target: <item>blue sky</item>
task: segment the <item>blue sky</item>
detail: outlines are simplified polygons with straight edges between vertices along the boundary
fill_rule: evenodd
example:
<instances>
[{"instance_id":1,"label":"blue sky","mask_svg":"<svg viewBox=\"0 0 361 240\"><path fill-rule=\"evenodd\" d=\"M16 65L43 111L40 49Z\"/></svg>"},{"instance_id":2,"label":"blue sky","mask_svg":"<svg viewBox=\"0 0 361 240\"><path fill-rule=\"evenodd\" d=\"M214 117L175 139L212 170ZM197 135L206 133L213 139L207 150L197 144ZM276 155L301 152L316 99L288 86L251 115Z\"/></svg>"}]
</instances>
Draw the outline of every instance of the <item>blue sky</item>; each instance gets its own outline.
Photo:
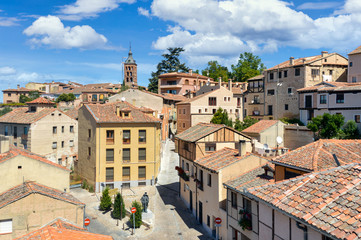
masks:
<instances>
[{"instance_id":1,"label":"blue sky","mask_svg":"<svg viewBox=\"0 0 361 240\"><path fill-rule=\"evenodd\" d=\"M150 73L155 70L163 52L169 47L182 47L186 49L182 57L189 67L196 69L204 69L208 61L217 60L222 64L228 66L236 63L240 53L250 51L259 56L268 68L288 59L291 55L295 58L316 55L325 50L345 55L361 44L361 0L335 1L318 1L308 2L302 1L256 0L231 0L227 1L207 0L53 0L1 0L0 5L0 89L13 88L18 84L25 86L25 82L74 81L82 83L109 82L117 83L122 81L121 61L127 56L130 41L132 46L133 55L138 64L138 83L147 86Z\"/></svg>"}]
</instances>

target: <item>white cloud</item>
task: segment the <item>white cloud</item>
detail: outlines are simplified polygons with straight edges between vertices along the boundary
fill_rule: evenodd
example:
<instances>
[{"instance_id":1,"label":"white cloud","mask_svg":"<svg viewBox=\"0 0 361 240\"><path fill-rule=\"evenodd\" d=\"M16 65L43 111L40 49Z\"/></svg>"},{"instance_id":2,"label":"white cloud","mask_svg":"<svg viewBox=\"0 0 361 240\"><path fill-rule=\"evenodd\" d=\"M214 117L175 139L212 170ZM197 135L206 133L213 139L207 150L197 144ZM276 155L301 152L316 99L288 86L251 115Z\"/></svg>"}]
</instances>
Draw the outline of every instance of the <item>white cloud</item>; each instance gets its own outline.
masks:
<instances>
[{"instance_id":1,"label":"white cloud","mask_svg":"<svg viewBox=\"0 0 361 240\"><path fill-rule=\"evenodd\" d=\"M97 17L99 13L110 11L114 10L114 9L118 8L120 3L126 3L131 4L135 2L137 0L78 0L73 4L67 5L60 7L60 9L59 13L62 14L61 17L62 19L73 20L80 20L84 18Z\"/></svg>"},{"instance_id":2,"label":"white cloud","mask_svg":"<svg viewBox=\"0 0 361 240\"><path fill-rule=\"evenodd\" d=\"M107 39L103 35L98 33L91 27L87 25L78 26L70 27L65 27L59 18L55 16L48 15L47 17L41 17L34 21L31 26L26 29L22 32L28 36L34 36L29 42L34 46L39 46L43 45L48 46L52 48L69 49L73 48L88 49L105 49L110 48L106 45Z\"/></svg>"},{"instance_id":3,"label":"white cloud","mask_svg":"<svg viewBox=\"0 0 361 240\"><path fill-rule=\"evenodd\" d=\"M3 75L11 75L16 73L16 70L15 69L11 67L6 66L4 67L0 67L0 76Z\"/></svg>"},{"instance_id":4,"label":"white cloud","mask_svg":"<svg viewBox=\"0 0 361 240\"><path fill-rule=\"evenodd\" d=\"M341 6L343 4L339 2L307 2L298 6L297 9L302 10L318 10L329 9L333 9Z\"/></svg>"},{"instance_id":5,"label":"white cloud","mask_svg":"<svg viewBox=\"0 0 361 240\"><path fill-rule=\"evenodd\" d=\"M257 54L264 52L275 52L279 47L288 46L311 49L326 48L334 50L340 49L344 50L356 47L360 44L359 40L361 35L361 0L347 0L342 10L344 14L340 14L314 19L301 11L294 10L289 3L278 0L227 0L223 1L213 0L185 0L181 1L153 0L151 7L151 15L166 21L172 21L175 27L170 27L167 34L158 38L153 44L154 49L163 50L169 47L182 47L186 49L185 55L191 61L204 61L203 63L216 57L225 61L238 56L241 51L251 51Z\"/></svg>"},{"instance_id":6,"label":"white cloud","mask_svg":"<svg viewBox=\"0 0 361 240\"><path fill-rule=\"evenodd\" d=\"M19 24L17 23L21 20L20 19L13 17L0 17L0 27L4 27L15 26Z\"/></svg>"},{"instance_id":7,"label":"white cloud","mask_svg":"<svg viewBox=\"0 0 361 240\"><path fill-rule=\"evenodd\" d=\"M145 9L141 7L138 7L138 14L148 17L150 17L150 13L149 10Z\"/></svg>"}]
</instances>

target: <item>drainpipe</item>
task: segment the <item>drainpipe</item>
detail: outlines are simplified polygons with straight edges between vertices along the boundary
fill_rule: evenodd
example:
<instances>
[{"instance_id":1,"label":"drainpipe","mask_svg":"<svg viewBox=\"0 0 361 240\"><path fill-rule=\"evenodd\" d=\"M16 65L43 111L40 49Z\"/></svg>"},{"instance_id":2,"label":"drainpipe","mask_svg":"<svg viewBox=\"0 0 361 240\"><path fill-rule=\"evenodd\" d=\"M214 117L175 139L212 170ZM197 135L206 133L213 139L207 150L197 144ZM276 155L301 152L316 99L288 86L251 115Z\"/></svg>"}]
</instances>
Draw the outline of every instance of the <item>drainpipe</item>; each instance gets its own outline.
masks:
<instances>
[{"instance_id":1,"label":"drainpipe","mask_svg":"<svg viewBox=\"0 0 361 240\"><path fill-rule=\"evenodd\" d=\"M196 181L196 195L195 193L196 197L195 206L196 206L196 210L195 214L196 212L196 217L197 221L199 220L198 217L198 194L197 196L198 192L198 188L197 183ZM195 166L193 162L193 166L195 167L195 171L196 175L195 176L197 177L198 174L198 170ZM196 177L197 181L199 179L197 178Z\"/></svg>"},{"instance_id":2,"label":"drainpipe","mask_svg":"<svg viewBox=\"0 0 361 240\"><path fill-rule=\"evenodd\" d=\"M307 226L304 225L299 223L299 222L296 221L296 224L297 228L303 230L304 234L304 240L308 240Z\"/></svg>"}]
</instances>

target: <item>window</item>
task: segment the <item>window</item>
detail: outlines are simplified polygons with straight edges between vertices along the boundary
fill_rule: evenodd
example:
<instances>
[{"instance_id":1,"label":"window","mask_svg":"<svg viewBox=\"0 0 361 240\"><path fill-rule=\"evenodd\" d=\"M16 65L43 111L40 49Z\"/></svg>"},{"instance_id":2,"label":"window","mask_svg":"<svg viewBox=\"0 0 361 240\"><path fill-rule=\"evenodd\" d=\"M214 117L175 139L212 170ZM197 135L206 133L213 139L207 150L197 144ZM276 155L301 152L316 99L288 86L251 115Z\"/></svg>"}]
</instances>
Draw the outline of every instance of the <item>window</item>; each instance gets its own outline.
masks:
<instances>
[{"instance_id":1,"label":"window","mask_svg":"<svg viewBox=\"0 0 361 240\"><path fill-rule=\"evenodd\" d=\"M139 143L146 143L146 130L139 130Z\"/></svg>"},{"instance_id":2,"label":"window","mask_svg":"<svg viewBox=\"0 0 361 240\"><path fill-rule=\"evenodd\" d=\"M208 174L207 184L210 188L212 184L212 182L211 179L212 181L211 175L212 174Z\"/></svg>"},{"instance_id":3,"label":"window","mask_svg":"<svg viewBox=\"0 0 361 240\"><path fill-rule=\"evenodd\" d=\"M183 114L187 113L186 112L185 108L184 110L183 108Z\"/></svg>"},{"instance_id":4,"label":"window","mask_svg":"<svg viewBox=\"0 0 361 240\"><path fill-rule=\"evenodd\" d=\"M301 174L285 170L285 176L284 174L286 180L287 179L288 179L296 177L301 175Z\"/></svg>"},{"instance_id":5,"label":"window","mask_svg":"<svg viewBox=\"0 0 361 240\"><path fill-rule=\"evenodd\" d=\"M344 103L344 94L342 93L337 93L336 98L336 103Z\"/></svg>"},{"instance_id":6,"label":"window","mask_svg":"<svg viewBox=\"0 0 361 240\"><path fill-rule=\"evenodd\" d=\"M61 165L62 165L62 158L58 158L58 164Z\"/></svg>"},{"instance_id":7,"label":"window","mask_svg":"<svg viewBox=\"0 0 361 240\"><path fill-rule=\"evenodd\" d=\"M57 142L53 142L52 145L52 149L56 149L57 147Z\"/></svg>"},{"instance_id":8,"label":"window","mask_svg":"<svg viewBox=\"0 0 361 240\"><path fill-rule=\"evenodd\" d=\"M293 92L292 93L292 88L288 88L288 94L292 94Z\"/></svg>"},{"instance_id":9,"label":"window","mask_svg":"<svg viewBox=\"0 0 361 240\"><path fill-rule=\"evenodd\" d=\"M8 93L8 97L11 97L11 93Z\"/></svg>"},{"instance_id":10,"label":"window","mask_svg":"<svg viewBox=\"0 0 361 240\"><path fill-rule=\"evenodd\" d=\"M278 72L278 78L282 78L282 72Z\"/></svg>"},{"instance_id":11,"label":"window","mask_svg":"<svg viewBox=\"0 0 361 240\"><path fill-rule=\"evenodd\" d=\"M98 95L94 94L92 96L92 101L95 102L97 101L97 96Z\"/></svg>"},{"instance_id":12,"label":"window","mask_svg":"<svg viewBox=\"0 0 361 240\"><path fill-rule=\"evenodd\" d=\"M237 98L237 107L240 107L241 105L241 98ZM245 96L244 101L246 104L246 98Z\"/></svg>"},{"instance_id":13,"label":"window","mask_svg":"<svg viewBox=\"0 0 361 240\"><path fill-rule=\"evenodd\" d=\"M88 129L88 138L91 138L91 129Z\"/></svg>"},{"instance_id":14,"label":"window","mask_svg":"<svg viewBox=\"0 0 361 240\"><path fill-rule=\"evenodd\" d=\"M28 127L24 127L24 134L27 135L28 133Z\"/></svg>"},{"instance_id":15,"label":"window","mask_svg":"<svg viewBox=\"0 0 361 240\"><path fill-rule=\"evenodd\" d=\"M138 180L145 180L146 178L146 167L144 166L139 166L138 169Z\"/></svg>"},{"instance_id":16,"label":"window","mask_svg":"<svg viewBox=\"0 0 361 240\"><path fill-rule=\"evenodd\" d=\"M188 171L189 171L189 163L186 163L186 167L185 170Z\"/></svg>"},{"instance_id":17,"label":"window","mask_svg":"<svg viewBox=\"0 0 361 240\"><path fill-rule=\"evenodd\" d=\"M311 69L311 73L312 77L318 76L320 72L319 69Z\"/></svg>"},{"instance_id":18,"label":"window","mask_svg":"<svg viewBox=\"0 0 361 240\"><path fill-rule=\"evenodd\" d=\"M5 220L0 220L0 234L3 234L12 233L12 219L9 219Z\"/></svg>"},{"instance_id":19,"label":"window","mask_svg":"<svg viewBox=\"0 0 361 240\"><path fill-rule=\"evenodd\" d=\"M64 133L64 126L61 127L61 132Z\"/></svg>"},{"instance_id":20,"label":"window","mask_svg":"<svg viewBox=\"0 0 361 240\"><path fill-rule=\"evenodd\" d=\"M74 126L70 126L70 132L73 133L74 131Z\"/></svg>"},{"instance_id":21,"label":"window","mask_svg":"<svg viewBox=\"0 0 361 240\"><path fill-rule=\"evenodd\" d=\"M214 143L206 143L205 146L205 151L207 152L211 152L215 151L216 147L216 144Z\"/></svg>"},{"instance_id":22,"label":"window","mask_svg":"<svg viewBox=\"0 0 361 240\"><path fill-rule=\"evenodd\" d=\"M224 97L224 101L226 102L227 101L227 97Z\"/></svg>"},{"instance_id":23,"label":"window","mask_svg":"<svg viewBox=\"0 0 361 240\"><path fill-rule=\"evenodd\" d=\"M130 148L124 148L123 151L122 160L125 161L130 161Z\"/></svg>"},{"instance_id":24,"label":"window","mask_svg":"<svg viewBox=\"0 0 361 240\"><path fill-rule=\"evenodd\" d=\"M353 76L355 77L352 77L352 83L356 83L357 81L357 77Z\"/></svg>"},{"instance_id":25,"label":"window","mask_svg":"<svg viewBox=\"0 0 361 240\"><path fill-rule=\"evenodd\" d=\"M74 140L70 140L69 143L69 147L73 147L74 145Z\"/></svg>"},{"instance_id":26,"label":"window","mask_svg":"<svg viewBox=\"0 0 361 240\"><path fill-rule=\"evenodd\" d=\"M114 149L106 149L106 161L107 163L112 162L114 162Z\"/></svg>"},{"instance_id":27,"label":"window","mask_svg":"<svg viewBox=\"0 0 361 240\"><path fill-rule=\"evenodd\" d=\"M312 108L312 96L311 95L307 95L306 97L305 95L305 107L308 108Z\"/></svg>"},{"instance_id":28,"label":"window","mask_svg":"<svg viewBox=\"0 0 361 240\"><path fill-rule=\"evenodd\" d=\"M329 70L329 75L332 75L333 71L331 70Z\"/></svg>"},{"instance_id":29,"label":"window","mask_svg":"<svg viewBox=\"0 0 361 240\"><path fill-rule=\"evenodd\" d=\"M57 133L57 127L55 126L53 126L53 132L52 130L53 134L55 134Z\"/></svg>"},{"instance_id":30,"label":"window","mask_svg":"<svg viewBox=\"0 0 361 240\"><path fill-rule=\"evenodd\" d=\"M215 114L216 113L216 109L212 109L212 113Z\"/></svg>"},{"instance_id":31,"label":"window","mask_svg":"<svg viewBox=\"0 0 361 240\"><path fill-rule=\"evenodd\" d=\"M123 130L123 144L130 144L130 139L131 141L130 136L130 130Z\"/></svg>"},{"instance_id":32,"label":"window","mask_svg":"<svg viewBox=\"0 0 361 240\"><path fill-rule=\"evenodd\" d=\"M326 95L320 95L320 104L326 104L327 102L327 100Z\"/></svg>"},{"instance_id":33,"label":"window","mask_svg":"<svg viewBox=\"0 0 361 240\"><path fill-rule=\"evenodd\" d=\"M216 97L209 97L209 106L216 106L217 105L217 101Z\"/></svg>"},{"instance_id":34,"label":"window","mask_svg":"<svg viewBox=\"0 0 361 240\"><path fill-rule=\"evenodd\" d=\"M5 126L4 135L7 136L8 136L8 126Z\"/></svg>"},{"instance_id":35,"label":"window","mask_svg":"<svg viewBox=\"0 0 361 240\"><path fill-rule=\"evenodd\" d=\"M113 182L114 180L114 168L106 168L106 182Z\"/></svg>"},{"instance_id":36,"label":"window","mask_svg":"<svg viewBox=\"0 0 361 240\"><path fill-rule=\"evenodd\" d=\"M270 80L273 80L274 78L274 73L270 73Z\"/></svg>"},{"instance_id":37,"label":"window","mask_svg":"<svg viewBox=\"0 0 361 240\"><path fill-rule=\"evenodd\" d=\"M275 90L274 89L271 89L267 90L267 95L275 95Z\"/></svg>"},{"instance_id":38,"label":"window","mask_svg":"<svg viewBox=\"0 0 361 240\"><path fill-rule=\"evenodd\" d=\"M36 112L36 106L31 106L30 108L30 112Z\"/></svg>"},{"instance_id":39,"label":"window","mask_svg":"<svg viewBox=\"0 0 361 240\"><path fill-rule=\"evenodd\" d=\"M123 173L121 174L123 174L122 179L124 181L129 181L130 179L130 167L123 167L122 169Z\"/></svg>"},{"instance_id":40,"label":"window","mask_svg":"<svg viewBox=\"0 0 361 240\"><path fill-rule=\"evenodd\" d=\"M200 113L203 111L200 109L197 111Z\"/></svg>"},{"instance_id":41,"label":"window","mask_svg":"<svg viewBox=\"0 0 361 240\"><path fill-rule=\"evenodd\" d=\"M354 119L356 123L360 123L360 115L356 115L355 114Z\"/></svg>"},{"instance_id":42,"label":"window","mask_svg":"<svg viewBox=\"0 0 361 240\"><path fill-rule=\"evenodd\" d=\"M61 142L61 147L64 148L64 141Z\"/></svg>"},{"instance_id":43,"label":"window","mask_svg":"<svg viewBox=\"0 0 361 240\"><path fill-rule=\"evenodd\" d=\"M114 189L114 184L107 183L104 185L110 189Z\"/></svg>"},{"instance_id":44,"label":"window","mask_svg":"<svg viewBox=\"0 0 361 240\"><path fill-rule=\"evenodd\" d=\"M350 62L349 65L351 68L353 66L353 62Z\"/></svg>"},{"instance_id":45,"label":"window","mask_svg":"<svg viewBox=\"0 0 361 240\"><path fill-rule=\"evenodd\" d=\"M183 128L185 128L185 123L183 123Z\"/></svg>"},{"instance_id":46,"label":"window","mask_svg":"<svg viewBox=\"0 0 361 240\"><path fill-rule=\"evenodd\" d=\"M91 147L88 147L88 156L91 156Z\"/></svg>"},{"instance_id":47,"label":"window","mask_svg":"<svg viewBox=\"0 0 361 240\"><path fill-rule=\"evenodd\" d=\"M187 142L183 142L183 149L187 151L189 151L189 144Z\"/></svg>"},{"instance_id":48,"label":"window","mask_svg":"<svg viewBox=\"0 0 361 240\"><path fill-rule=\"evenodd\" d=\"M273 115L273 106L272 105L268 105L268 115Z\"/></svg>"},{"instance_id":49,"label":"window","mask_svg":"<svg viewBox=\"0 0 361 240\"><path fill-rule=\"evenodd\" d=\"M106 144L114 144L114 130L107 130L106 133Z\"/></svg>"},{"instance_id":50,"label":"window","mask_svg":"<svg viewBox=\"0 0 361 240\"><path fill-rule=\"evenodd\" d=\"M146 148L139 148L138 151L138 160L141 161L146 161Z\"/></svg>"},{"instance_id":51,"label":"window","mask_svg":"<svg viewBox=\"0 0 361 240\"><path fill-rule=\"evenodd\" d=\"M199 175L198 182L199 180L198 188L203 191L203 170L199 170Z\"/></svg>"},{"instance_id":52,"label":"window","mask_svg":"<svg viewBox=\"0 0 361 240\"><path fill-rule=\"evenodd\" d=\"M211 216L207 215L207 226L210 227L210 217Z\"/></svg>"},{"instance_id":53,"label":"window","mask_svg":"<svg viewBox=\"0 0 361 240\"><path fill-rule=\"evenodd\" d=\"M289 105L287 104L285 104L285 109L286 111L289 110Z\"/></svg>"},{"instance_id":54,"label":"window","mask_svg":"<svg viewBox=\"0 0 361 240\"><path fill-rule=\"evenodd\" d=\"M236 193L232 191L231 194L231 205L233 208L237 208L237 194Z\"/></svg>"},{"instance_id":55,"label":"window","mask_svg":"<svg viewBox=\"0 0 361 240\"><path fill-rule=\"evenodd\" d=\"M295 71L295 76L300 76L300 68L296 68Z\"/></svg>"},{"instance_id":56,"label":"window","mask_svg":"<svg viewBox=\"0 0 361 240\"><path fill-rule=\"evenodd\" d=\"M284 71L284 78L286 78L288 74L288 71Z\"/></svg>"}]
</instances>

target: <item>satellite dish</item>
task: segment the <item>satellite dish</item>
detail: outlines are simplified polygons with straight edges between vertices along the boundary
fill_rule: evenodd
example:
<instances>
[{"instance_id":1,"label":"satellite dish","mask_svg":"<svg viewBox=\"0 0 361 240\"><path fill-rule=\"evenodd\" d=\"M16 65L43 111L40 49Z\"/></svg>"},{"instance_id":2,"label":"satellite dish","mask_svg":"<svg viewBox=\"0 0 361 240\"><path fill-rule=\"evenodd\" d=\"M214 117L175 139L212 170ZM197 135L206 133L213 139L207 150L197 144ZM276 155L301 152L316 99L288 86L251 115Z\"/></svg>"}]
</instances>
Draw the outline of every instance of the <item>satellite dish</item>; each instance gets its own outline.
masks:
<instances>
[{"instance_id":1,"label":"satellite dish","mask_svg":"<svg viewBox=\"0 0 361 240\"><path fill-rule=\"evenodd\" d=\"M268 144L264 144L263 147L264 149L268 149L268 147L269 149Z\"/></svg>"},{"instance_id":2,"label":"satellite dish","mask_svg":"<svg viewBox=\"0 0 361 240\"><path fill-rule=\"evenodd\" d=\"M278 144L281 144L283 141L282 137L278 136L277 136L276 140Z\"/></svg>"},{"instance_id":3,"label":"satellite dish","mask_svg":"<svg viewBox=\"0 0 361 240\"><path fill-rule=\"evenodd\" d=\"M123 103L125 101L125 97L122 97L121 100Z\"/></svg>"}]
</instances>

